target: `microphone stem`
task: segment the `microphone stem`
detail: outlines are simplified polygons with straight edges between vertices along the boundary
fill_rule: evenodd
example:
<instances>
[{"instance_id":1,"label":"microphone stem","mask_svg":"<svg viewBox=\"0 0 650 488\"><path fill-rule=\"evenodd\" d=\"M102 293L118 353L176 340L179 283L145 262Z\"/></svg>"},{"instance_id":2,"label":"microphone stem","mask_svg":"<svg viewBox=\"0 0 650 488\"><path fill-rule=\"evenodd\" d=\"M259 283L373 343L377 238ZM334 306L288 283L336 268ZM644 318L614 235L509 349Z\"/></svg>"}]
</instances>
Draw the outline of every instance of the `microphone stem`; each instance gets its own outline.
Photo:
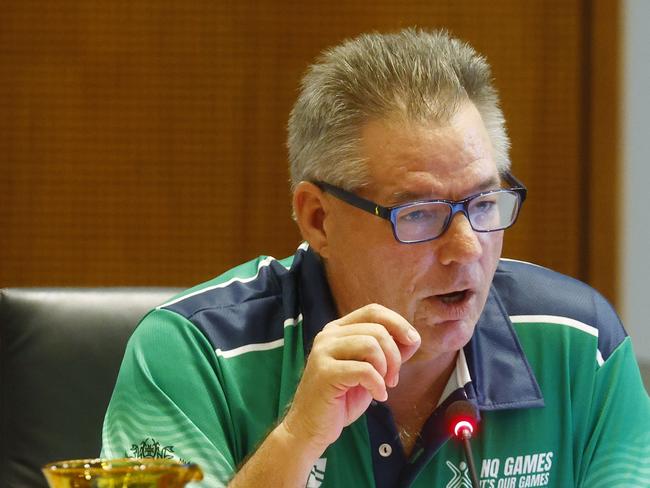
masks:
<instances>
[{"instance_id":1,"label":"microphone stem","mask_svg":"<svg viewBox=\"0 0 650 488\"><path fill-rule=\"evenodd\" d=\"M463 437L463 444L472 482L473 488L480 488L480 485L476 470L476 469L470 443L470 435L465 434Z\"/></svg>"}]
</instances>

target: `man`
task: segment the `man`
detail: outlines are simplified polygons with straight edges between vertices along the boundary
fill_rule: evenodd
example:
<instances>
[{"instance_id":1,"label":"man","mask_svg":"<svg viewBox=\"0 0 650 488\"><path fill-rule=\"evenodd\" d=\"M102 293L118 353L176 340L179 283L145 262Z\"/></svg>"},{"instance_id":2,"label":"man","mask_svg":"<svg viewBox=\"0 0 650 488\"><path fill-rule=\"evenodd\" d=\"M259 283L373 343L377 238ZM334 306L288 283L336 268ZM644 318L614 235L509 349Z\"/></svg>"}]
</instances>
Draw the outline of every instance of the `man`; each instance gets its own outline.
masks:
<instances>
[{"instance_id":1,"label":"man","mask_svg":"<svg viewBox=\"0 0 650 488\"><path fill-rule=\"evenodd\" d=\"M152 311L139 326L129 344L105 422L103 457L143 456L174 457L199 463L206 473L205 486L259 487L263 486L388 487L472 486L462 445L450 438L445 412L454 401L467 400L480 410L481 423L473 441L481 487L578 486L650 486L650 402L642 384L630 343L615 313L602 297L584 284L535 265L500 259L504 229L514 224L527 191L509 172L508 140L487 62L468 46L443 33L408 30L392 35L363 35L323 54L306 75L288 127L295 218L306 241L291 259L259 258L187 292Z\"/></svg>"}]
</instances>

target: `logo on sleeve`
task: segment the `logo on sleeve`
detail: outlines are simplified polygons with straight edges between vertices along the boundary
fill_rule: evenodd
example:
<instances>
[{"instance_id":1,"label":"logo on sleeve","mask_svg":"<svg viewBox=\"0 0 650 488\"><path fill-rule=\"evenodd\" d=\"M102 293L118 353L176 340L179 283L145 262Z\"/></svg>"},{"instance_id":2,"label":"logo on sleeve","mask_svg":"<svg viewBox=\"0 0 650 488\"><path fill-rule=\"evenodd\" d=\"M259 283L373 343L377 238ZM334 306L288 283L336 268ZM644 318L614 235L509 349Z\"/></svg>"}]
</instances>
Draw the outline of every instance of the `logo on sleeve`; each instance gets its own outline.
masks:
<instances>
[{"instance_id":1,"label":"logo on sleeve","mask_svg":"<svg viewBox=\"0 0 650 488\"><path fill-rule=\"evenodd\" d=\"M154 438L145 438L138 444L132 444L129 454L126 451L124 457L144 458L165 459L176 459L182 463L186 463L190 462L185 459L178 457L175 452L175 447L172 445L168 445L164 446Z\"/></svg>"},{"instance_id":2,"label":"logo on sleeve","mask_svg":"<svg viewBox=\"0 0 650 488\"><path fill-rule=\"evenodd\" d=\"M306 488L319 488L324 480L326 464L327 461L326 458L319 458L314 465L311 470L309 477L307 481Z\"/></svg>"},{"instance_id":3,"label":"logo on sleeve","mask_svg":"<svg viewBox=\"0 0 650 488\"><path fill-rule=\"evenodd\" d=\"M145 438L138 444L132 444L131 451L133 457L140 458L148 458L171 459L173 458L174 446L162 446L159 442L152 438Z\"/></svg>"}]
</instances>

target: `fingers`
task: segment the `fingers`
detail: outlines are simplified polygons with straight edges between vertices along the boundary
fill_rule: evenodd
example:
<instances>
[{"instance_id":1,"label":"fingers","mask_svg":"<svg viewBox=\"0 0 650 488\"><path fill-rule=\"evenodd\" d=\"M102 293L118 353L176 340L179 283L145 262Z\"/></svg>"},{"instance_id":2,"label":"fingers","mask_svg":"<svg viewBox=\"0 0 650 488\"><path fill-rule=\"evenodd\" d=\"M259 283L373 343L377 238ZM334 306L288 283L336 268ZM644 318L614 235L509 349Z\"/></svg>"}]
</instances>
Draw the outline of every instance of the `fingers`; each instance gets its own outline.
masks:
<instances>
[{"instance_id":1,"label":"fingers","mask_svg":"<svg viewBox=\"0 0 650 488\"><path fill-rule=\"evenodd\" d=\"M328 324L317 337L314 343L316 350L322 344L328 355L337 359L369 362L384 379L386 386L393 387L397 385L401 364L412 356L420 345L420 336L412 325L399 314L385 307L375 304L362 307L343 317Z\"/></svg>"},{"instance_id":2,"label":"fingers","mask_svg":"<svg viewBox=\"0 0 650 488\"><path fill-rule=\"evenodd\" d=\"M366 362L372 365L382 378L386 378L386 382L389 383L388 379L395 375L400 361L400 354L395 344L391 344L387 340L382 346L379 339L369 333L364 334L359 334L345 335L338 337L331 341L325 346L324 351L329 357L338 360L352 360Z\"/></svg>"},{"instance_id":3,"label":"fingers","mask_svg":"<svg viewBox=\"0 0 650 488\"><path fill-rule=\"evenodd\" d=\"M387 386L392 387L396 385L400 366L402 362L401 353L397 345L386 329L380 324L356 324L348 326L340 326L335 339L329 341L327 348L330 355L337 359L359 360L371 363L380 375L386 379Z\"/></svg>"},{"instance_id":4,"label":"fingers","mask_svg":"<svg viewBox=\"0 0 650 488\"><path fill-rule=\"evenodd\" d=\"M380 325L385 328L396 344L401 354L401 361L402 363L409 359L419 348L421 341L420 335L415 328L406 319L396 312L381 305L377 304L369 304L354 311L329 324L328 327L350 325L360 323L375 323Z\"/></svg>"},{"instance_id":5,"label":"fingers","mask_svg":"<svg viewBox=\"0 0 650 488\"><path fill-rule=\"evenodd\" d=\"M381 305L377 304L370 304L356 310L333 322L331 324L343 325L347 325L359 323L376 323L385 327L388 332L399 345L411 347L409 346L419 345L421 340L418 332L406 319L396 312Z\"/></svg>"},{"instance_id":6,"label":"fingers","mask_svg":"<svg viewBox=\"0 0 650 488\"><path fill-rule=\"evenodd\" d=\"M336 371L335 381L340 389L342 395L348 394L350 390L359 387L364 388L376 401L386 401L388 397L386 386L383 378L373 366L368 363L356 361L340 361Z\"/></svg>"}]
</instances>

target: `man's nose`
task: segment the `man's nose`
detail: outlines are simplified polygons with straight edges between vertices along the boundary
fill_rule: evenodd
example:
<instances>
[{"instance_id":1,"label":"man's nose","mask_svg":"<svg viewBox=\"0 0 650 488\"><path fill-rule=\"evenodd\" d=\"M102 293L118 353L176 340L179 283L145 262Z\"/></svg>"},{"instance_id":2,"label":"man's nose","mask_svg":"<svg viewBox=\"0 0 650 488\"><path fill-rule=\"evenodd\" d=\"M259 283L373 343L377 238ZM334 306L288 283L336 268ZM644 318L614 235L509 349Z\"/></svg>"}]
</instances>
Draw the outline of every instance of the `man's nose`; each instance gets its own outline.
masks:
<instances>
[{"instance_id":1,"label":"man's nose","mask_svg":"<svg viewBox=\"0 0 650 488\"><path fill-rule=\"evenodd\" d=\"M436 240L439 244L438 251L438 258L442 265L448 265L455 262L461 264L467 264L477 260L481 257L483 251L481 243L478 238L477 234L472 228L466 216L462 213L458 213L453 217L452 221L444 234Z\"/></svg>"}]
</instances>

